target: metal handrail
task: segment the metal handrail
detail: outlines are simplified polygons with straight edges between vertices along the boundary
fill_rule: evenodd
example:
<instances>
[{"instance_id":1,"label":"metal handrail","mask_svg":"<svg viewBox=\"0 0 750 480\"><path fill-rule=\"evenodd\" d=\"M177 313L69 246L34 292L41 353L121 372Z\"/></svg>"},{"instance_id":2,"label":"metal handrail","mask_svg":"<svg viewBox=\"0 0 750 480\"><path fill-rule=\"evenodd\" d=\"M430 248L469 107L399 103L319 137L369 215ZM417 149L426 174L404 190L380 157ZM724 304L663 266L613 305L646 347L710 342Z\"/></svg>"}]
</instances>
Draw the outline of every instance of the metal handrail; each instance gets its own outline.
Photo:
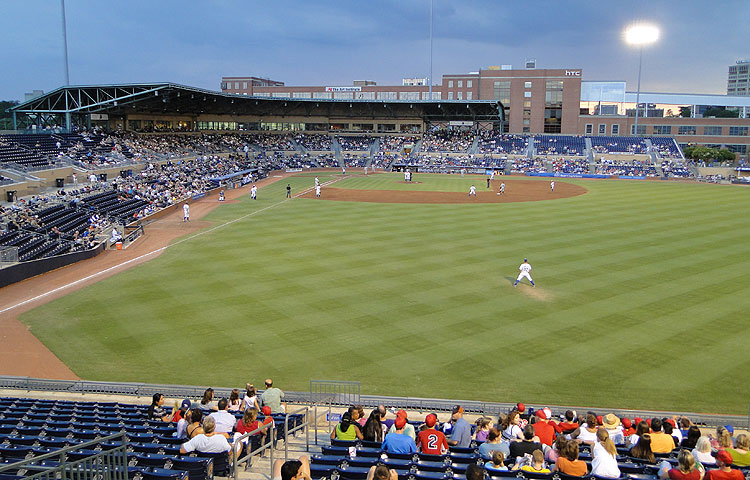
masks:
<instances>
[{"instance_id":1,"label":"metal handrail","mask_svg":"<svg viewBox=\"0 0 750 480\"><path fill-rule=\"evenodd\" d=\"M288 436L293 433L308 426L309 422L308 418L309 412L309 407L305 406L285 415L284 423L284 453L285 461L288 461ZM304 411L305 419L303 423L290 430L288 424L290 416L298 414ZM309 428L305 428L306 444L306 451L309 452Z\"/></svg>"},{"instance_id":2,"label":"metal handrail","mask_svg":"<svg viewBox=\"0 0 750 480\"><path fill-rule=\"evenodd\" d=\"M270 473L269 477L273 477L274 451L273 445L275 434L275 423L271 422L270 424L261 426L251 432L249 432L233 440L235 446L238 442L242 443L242 441L264 430L269 429L267 437L268 441L266 444L262 444L258 449L248 452L245 456L238 458L236 454L233 457L232 475L235 480L238 478L238 464L243 462L250 462L251 457L264 451L265 450L270 448L270 455L269 459L270 463Z\"/></svg>"}]
</instances>

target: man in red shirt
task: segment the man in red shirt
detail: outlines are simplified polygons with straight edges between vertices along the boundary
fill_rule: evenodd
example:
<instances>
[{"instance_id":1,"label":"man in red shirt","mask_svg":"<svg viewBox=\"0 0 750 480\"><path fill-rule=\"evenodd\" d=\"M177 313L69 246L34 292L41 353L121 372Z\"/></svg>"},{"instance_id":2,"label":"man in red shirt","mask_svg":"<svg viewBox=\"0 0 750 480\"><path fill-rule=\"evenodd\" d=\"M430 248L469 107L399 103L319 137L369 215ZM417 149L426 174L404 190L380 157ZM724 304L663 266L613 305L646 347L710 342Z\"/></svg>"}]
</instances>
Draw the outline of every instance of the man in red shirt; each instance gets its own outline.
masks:
<instances>
[{"instance_id":1,"label":"man in red shirt","mask_svg":"<svg viewBox=\"0 0 750 480\"><path fill-rule=\"evenodd\" d=\"M537 421L533 425L535 435L539 438L540 443L549 446L553 444L556 434L556 430L553 424L550 423L547 414L548 409L536 410Z\"/></svg>"},{"instance_id":2,"label":"man in red shirt","mask_svg":"<svg viewBox=\"0 0 750 480\"><path fill-rule=\"evenodd\" d=\"M418 433L417 442L420 452L428 454L441 455L448 451L449 447L445 435L434 428L438 418L433 414L428 414L425 419L425 424L427 428Z\"/></svg>"},{"instance_id":3,"label":"man in red shirt","mask_svg":"<svg viewBox=\"0 0 750 480\"><path fill-rule=\"evenodd\" d=\"M553 424L557 433L566 434L571 433L579 428L579 423L574 421L576 416L576 412L572 410L567 410L565 414L565 421L559 423Z\"/></svg>"},{"instance_id":4,"label":"man in red shirt","mask_svg":"<svg viewBox=\"0 0 750 480\"><path fill-rule=\"evenodd\" d=\"M718 468L713 470L709 470L705 475L705 480L743 480L745 475L739 470L735 470L731 469L732 459L731 455L725 450L719 450L716 455L716 464Z\"/></svg>"}]
</instances>

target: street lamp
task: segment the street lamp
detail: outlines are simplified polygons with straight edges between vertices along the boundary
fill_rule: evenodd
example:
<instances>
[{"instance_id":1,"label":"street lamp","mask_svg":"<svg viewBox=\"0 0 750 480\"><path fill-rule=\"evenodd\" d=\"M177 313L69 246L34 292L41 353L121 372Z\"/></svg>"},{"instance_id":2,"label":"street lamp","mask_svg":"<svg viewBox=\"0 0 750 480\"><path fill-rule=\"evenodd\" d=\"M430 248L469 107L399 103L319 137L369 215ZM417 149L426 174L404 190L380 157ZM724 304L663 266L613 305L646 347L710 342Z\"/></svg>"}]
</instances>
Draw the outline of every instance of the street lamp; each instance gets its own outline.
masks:
<instances>
[{"instance_id":1,"label":"street lamp","mask_svg":"<svg viewBox=\"0 0 750 480\"><path fill-rule=\"evenodd\" d=\"M641 82L642 60L643 50L644 46L650 45L658 40L660 32L657 26L651 24L639 23L627 27L624 33L626 43L639 47L639 64L637 90L635 116L635 129L634 134L638 136L638 128L639 106Z\"/></svg>"}]
</instances>

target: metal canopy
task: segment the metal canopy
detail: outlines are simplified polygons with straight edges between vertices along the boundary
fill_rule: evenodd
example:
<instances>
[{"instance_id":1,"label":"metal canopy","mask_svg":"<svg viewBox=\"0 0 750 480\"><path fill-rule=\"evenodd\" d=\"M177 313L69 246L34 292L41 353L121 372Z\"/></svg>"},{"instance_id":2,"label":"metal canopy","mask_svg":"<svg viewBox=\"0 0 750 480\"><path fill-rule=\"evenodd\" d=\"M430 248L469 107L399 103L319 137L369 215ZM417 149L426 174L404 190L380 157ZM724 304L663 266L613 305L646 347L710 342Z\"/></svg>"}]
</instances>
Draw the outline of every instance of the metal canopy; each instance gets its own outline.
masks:
<instances>
[{"instance_id":1,"label":"metal canopy","mask_svg":"<svg viewBox=\"0 0 750 480\"><path fill-rule=\"evenodd\" d=\"M183 115L281 116L326 117L330 118L393 119L416 118L431 122L456 120L469 121L500 122L503 111L501 103L493 100L449 101L394 100L304 99L256 97L223 93L171 83L76 86L61 87L51 92L13 107L9 111L28 115L63 114L69 120L70 114L106 113L112 115L144 114Z\"/></svg>"}]
</instances>

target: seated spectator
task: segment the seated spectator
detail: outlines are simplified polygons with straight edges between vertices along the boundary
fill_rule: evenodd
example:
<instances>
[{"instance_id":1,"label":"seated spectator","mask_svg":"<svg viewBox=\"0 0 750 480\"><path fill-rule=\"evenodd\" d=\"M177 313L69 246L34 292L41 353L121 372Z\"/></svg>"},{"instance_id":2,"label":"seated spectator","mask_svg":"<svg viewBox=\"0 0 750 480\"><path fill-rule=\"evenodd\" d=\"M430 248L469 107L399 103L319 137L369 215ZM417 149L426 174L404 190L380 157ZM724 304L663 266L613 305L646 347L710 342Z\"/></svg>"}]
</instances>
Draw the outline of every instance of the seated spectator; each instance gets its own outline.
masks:
<instances>
[{"instance_id":1,"label":"seated spectator","mask_svg":"<svg viewBox=\"0 0 750 480\"><path fill-rule=\"evenodd\" d=\"M646 434L650 434L650 428L647 422L643 420L639 420L636 425L635 433L626 438L626 447L631 448L638 443L640 437Z\"/></svg>"},{"instance_id":2,"label":"seated spectator","mask_svg":"<svg viewBox=\"0 0 750 480\"><path fill-rule=\"evenodd\" d=\"M625 441L623 433L623 429L620 423L620 419L612 413L606 414L603 419L603 425L607 430L609 435L613 442L617 445L623 445Z\"/></svg>"},{"instance_id":3,"label":"seated spectator","mask_svg":"<svg viewBox=\"0 0 750 480\"><path fill-rule=\"evenodd\" d=\"M260 395L259 403L263 406L270 406L272 414L284 413L285 409L285 404L281 402L285 395L281 389L274 387L272 379L268 378L265 381L265 391Z\"/></svg>"},{"instance_id":4,"label":"seated spectator","mask_svg":"<svg viewBox=\"0 0 750 480\"><path fill-rule=\"evenodd\" d=\"M260 405L258 404L257 391L252 383L246 383L246 393L242 401L242 409L245 411L250 408L256 409L256 411L260 411Z\"/></svg>"},{"instance_id":5,"label":"seated spectator","mask_svg":"<svg viewBox=\"0 0 750 480\"><path fill-rule=\"evenodd\" d=\"M672 480L699 480L704 476L704 471L696 467L696 461L692 454L686 450L681 450L678 456L678 468L671 468L671 463L664 461L658 473L659 478L663 480L669 479Z\"/></svg>"},{"instance_id":6,"label":"seated spectator","mask_svg":"<svg viewBox=\"0 0 750 480\"><path fill-rule=\"evenodd\" d=\"M475 421L476 427L475 440L478 442L486 442L490 428L492 427L492 419L484 417L480 417Z\"/></svg>"},{"instance_id":7,"label":"seated spectator","mask_svg":"<svg viewBox=\"0 0 750 480\"><path fill-rule=\"evenodd\" d=\"M491 470L508 471L507 465L506 467L504 463L505 461L505 456L503 452L499 450L494 450L492 453L491 460L485 463L485 469Z\"/></svg>"},{"instance_id":8,"label":"seated spectator","mask_svg":"<svg viewBox=\"0 0 750 480\"><path fill-rule=\"evenodd\" d=\"M199 404L199 408L206 411L217 410L216 403L213 401L214 391L212 388L207 388L204 392L203 396Z\"/></svg>"},{"instance_id":9,"label":"seated spectator","mask_svg":"<svg viewBox=\"0 0 750 480\"><path fill-rule=\"evenodd\" d=\"M662 421L657 418L652 418L651 423L651 448L654 453L670 453L675 447L675 443L673 437L667 434L662 431Z\"/></svg>"},{"instance_id":10,"label":"seated spectator","mask_svg":"<svg viewBox=\"0 0 750 480\"><path fill-rule=\"evenodd\" d=\"M703 465L716 465L716 460L712 453L711 442L709 438L705 436L701 436L696 443L696 447L691 451L696 461L700 462Z\"/></svg>"},{"instance_id":11,"label":"seated spectator","mask_svg":"<svg viewBox=\"0 0 750 480\"><path fill-rule=\"evenodd\" d=\"M437 418L434 414L428 414L425 419L425 428L419 432L417 441L420 451L424 453L438 455L446 453L449 449L449 447L445 435L441 432L435 429Z\"/></svg>"},{"instance_id":12,"label":"seated spectator","mask_svg":"<svg viewBox=\"0 0 750 480\"><path fill-rule=\"evenodd\" d=\"M349 408L352 412L353 420L360 426L360 430L365 424L367 420L365 416L364 409L362 405L355 405Z\"/></svg>"},{"instance_id":13,"label":"seated spectator","mask_svg":"<svg viewBox=\"0 0 750 480\"><path fill-rule=\"evenodd\" d=\"M466 480L484 480L484 469L479 465L474 463L467 466L466 472L465 477L466 475Z\"/></svg>"},{"instance_id":14,"label":"seated spectator","mask_svg":"<svg viewBox=\"0 0 750 480\"><path fill-rule=\"evenodd\" d=\"M636 430L634 429L632 421L628 418L623 417L621 421L623 428L623 434L625 441L626 445L628 437L634 434Z\"/></svg>"},{"instance_id":15,"label":"seated spectator","mask_svg":"<svg viewBox=\"0 0 750 480\"><path fill-rule=\"evenodd\" d=\"M486 442L479 446L479 455L486 460L490 460L495 451L501 451L506 456L510 456L509 442L504 440L501 433L497 428L493 427L489 431L488 437Z\"/></svg>"},{"instance_id":16,"label":"seated spectator","mask_svg":"<svg viewBox=\"0 0 750 480\"><path fill-rule=\"evenodd\" d=\"M331 439L334 439L348 441L353 441L359 439L363 439L363 436L359 428L359 425L353 421L351 413L347 411L343 414L340 422L336 425L335 429L331 433Z\"/></svg>"},{"instance_id":17,"label":"seated spectator","mask_svg":"<svg viewBox=\"0 0 750 480\"><path fill-rule=\"evenodd\" d=\"M189 423L186 427L186 438L191 439L200 434L204 433L202 426L202 422L203 414L201 410L196 408L189 411L188 413Z\"/></svg>"},{"instance_id":18,"label":"seated spectator","mask_svg":"<svg viewBox=\"0 0 750 480\"><path fill-rule=\"evenodd\" d=\"M617 452L616 447L609 437L606 428L598 428L596 435L597 439L593 449L593 456L591 474L596 476L610 478L619 478L621 474L616 460Z\"/></svg>"},{"instance_id":19,"label":"seated spectator","mask_svg":"<svg viewBox=\"0 0 750 480\"><path fill-rule=\"evenodd\" d=\"M701 436L701 432L699 428L695 425L691 425L687 430L687 432L679 447L691 450L696 447L697 441Z\"/></svg>"},{"instance_id":20,"label":"seated spectator","mask_svg":"<svg viewBox=\"0 0 750 480\"><path fill-rule=\"evenodd\" d=\"M218 410L208 415L215 420L215 432L223 435L228 438L234 427L236 421L234 415L228 412L228 400L225 398L221 398L218 403Z\"/></svg>"},{"instance_id":21,"label":"seated spectator","mask_svg":"<svg viewBox=\"0 0 750 480\"><path fill-rule=\"evenodd\" d=\"M526 454L531 454L536 450L542 450L542 445L535 438L534 429L532 425L528 425L524 428L523 433L524 437L522 441L515 441L510 443L509 450L510 457L522 457Z\"/></svg>"},{"instance_id":22,"label":"seated spectator","mask_svg":"<svg viewBox=\"0 0 750 480\"><path fill-rule=\"evenodd\" d=\"M174 416L177 409L176 404L171 413L172 414L167 414L166 410L163 407L165 400L163 395L159 393L155 393L153 396L152 403L149 407L147 416L149 420L157 420L165 422L171 422Z\"/></svg>"},{"instance_id":23,"label":"seated spectator","mask_svg":"<svg viewBox=\"0 0 750 480\"><path fill-rule=\"evenodd\" d=\"M723 449L732 448L733 446L732 434L726 426L719 426L716 430L716 436L709 435L711 442L712 448L716 450Z\"/></svg>"},{"instance_id":24,"label":"seated spectator","mask_svg":"<svg viewBox=\"0 0 750 480\"><path fill-rule=\"evenodd\" d=\"M739 434L735 439L735 447L727 449L727 452L732 456L732 462L735 466L742 467L750 466L750 452L748 451L750 446L750 438L745 434Z\"/></svg>"},{"instance_id":25,"label":"seated spectator","mask_svg":"<svg viewBox=\"0 0 750 480\"><path fill-rule=\"evenodd\" d=\"M181 403L179 409L175 411L174 417L171 421L178 422L182 419L184 419L190 409L192 402L188 399L184 399Z\"/></svg>"},{"instance_id":26,"label":"seated spectator","mask_svg":"<svg viewBox=\"0 0 750 480\"><path fill-rule=\"evenodd\" d=\"M467 447L471 444L471 426L463 417L464 410L462 406L457 405L452 408L452 419L454 422L450 437L447 441L450 446Z\"/></svg>"},{"instance_id":27,"label":"seated spectator","mask_svg":"<svg viewBox=\"0 0 750 480\"><path fill-rule=\"evenodd\" d=\"M364 440L383 443L384 431L379 409L373 409L362 430Z\"/></svg>"},{"instance_id":28,"label":"seated spectator","mask_svg":"<svg viewBox=\"0 0 750 480\"><path fill-rule=\"evenodd\" d=\"M559 457L566 447L568 441L564 435L558 435L555 440L551 448L548 448L544 451L547 462L553 465Z\"/></svg>"},{"instance_id":29,"label":"seated spectator","mask_svg":"<svg viewBox=\"0 0 750 480\"><path fill-rule=\"evenodd\" d=\"M174 419L177 419L177 429L175 433L175 437L181 439L187 438L187 434L186 431L187 427L190 423L189 415L191 402L189 399L184 399L182 403L180 408L175 414Z\"/></svg>"},{"instance_id":30,"label":"seated spectator","mask_svg":"<svg viewBox=\"0 0 750 480\"><path fill-rule=\"evenodd\" d=\"M209 416L204 418L203 423L203 427L204 433L195 436L187 442L181 445L180 452L182 454L190 453L194 451L201 453L218 453L230 451L230 445L226 437L215 432L215 422L214 418Z\"/></svg>"},{"instance_id":31,"label":"seated spectator","mask_svg":"<svg viewBox=\"0 0 750 480\"><path fill-rule=\"evenodd\" d=\"M713 470L709 470L705 475L706 480L742 480L745 478L743 474L740 470L734 470L731 468L732 462L732 456L725 450L719 450L716 455L716 465L718 468Z\"/></svg>"},{"instance_id":32,"label":"seated spectator","mask_svg":"<svg viewBox=\"0 0 750 480\"><path fill-rule=\"evenodd\" d=\"M544 455L540 449L537 449L532 452L530 460L527 456L517 457L515 465L512 468L512 470L518 470L536 473L551 473L544 460Z\"/></svg>"},{"instance_id":33,"label":"seated spectator","mask_svg":"<svg viewBox=\"0 0 750 480\"><path fill-rule=\"evenodd\" d=\"M551 415L550 409L546 408L545 409L537 410L535 414L537 418L535 423L533 425L535 435L543 445L551 446L555 439L556 431L554 424L550 423L549 418Z\"/></svg>"},{"instance_id":34,"label":"seated spectator","mask_svg":"<svg viewBox=\"0 0 750 480\"><path fill-rule=\"evenodd\" d=\"M575 420L576 412L572 410L567 410L565 413L565 417L564 421L554 424L557 433L567 434L571 433L579 428L579 424Z\"/></svg>"},{"instance_id":35,"label":"seated spectator","mask_svg":"<svg viewBox=\"0 0 750 480\"><path fill-rule=\"evenodd\" d=\"M310 480L311 476L310 472L309 459L305 456L300 456L298 460L292 460L284 461L279 459L275 461L273 467L272 480Z\"/></svg>"},{"instance_id":36,"label":"seated spectator","mask_svg":"<svg viewBox=\"0 0 750 480\"><path fill-rule=\"evenodd\" d=\"M679 433L679 430L675 430L674 425L674 419L662 419L662 429L664 433L671 436L674 442L675 448L678 447L682 439L681 433Z\"/></svg>"},{"instance_id":37,"label":"seated spectator","mask_svg":"<svg viewBox=\"0 0 750 480\"><path fill-rule=\"evenodd\" d=\"M585 476L588 472L588 468L586 463L578 458L579 454L579 447L577 442L573 441L567 441L561 449L559 456L552 469L554 471L558 471L564 474L574 476Z\"/></svg>"},{"instance_id":38,"label":"seated spectator","mask_svg":"<svg viewBox=\"0 0 750 480\"><path fill-rule=\"evenodd\" d=\"M240 391L237 389L233 389L230 395L227 408L228 411L240 411L242 406L242 402L239 397Z\"/></svg>"},{"instance_id":39,"label":"seated spectator","mask_svg":"<svg viewBox=\"0 0 750 480\"><path fill-rule=\"evenodd\" d=\"M398 473L394 470L389 468L382 464L378 464L371 467L367 475L366 480L398 480Z\"/></svg>"},{"instance_id":40,"label":"seated spectator","mask_svg":"<svg viewBox=\"0 0 750 480\"><path fill-rule=\"evenodd\" d=\"M640 438L638 442L631 448L630 452L630 456L634 458L639 459L645 460L650 463L655 463L656 460L651 447L651 434L645 432Z\"/></svg>"},{"instance_id":41,"label":"seated spectator","mask_svg":"<svg viewBox=\"0 0 750 480\"><path fill-rule=\"evenodd\" d=\"M505 417L501 423L502 437L503 435L504 440L511 441L523 439L523 431L520 426L520 415L517 410L513 410Z\"/></svg>"},{"instance_id":42,"label":"seated spectator","mask_svg":"<svg viewBox=\"0 0 750 480\"><path fill-rule=\"evenodd\" d=\"M580 443L585 443L593 446L596 442L596 437L598 429L598 422L596 416L590 412L586 418L586 423L580 426L578 430L570 435Z\"/></svg>"},{"instance_id":43,"label":"seated spectator","mask_svg":"<svg viewBox=\"0 0 750 480\"><path fill-rule=\"evenodd\" d=\"M396 414L397 418L402 416L407 422L404 429L404 433L410 436L414 440L416 441L416 434L414 426L409 423L408 422L407 412L401 408ZM392 425L387 433L395 432L395 425Z\"/></svg>"},{"instance_id":44,"label":"seated spectator","mask_svg":"<svg viewBox=\"0 0 750 480\"><path fill-rule=\"evenodd\" d=\"M394 423L395 431L386 435L381 447L386 453L416 453L417 449L414 440L409 436L404 433L404 428L407 423L405 417L397 417Z\"/></svg>"}]
</instances>

